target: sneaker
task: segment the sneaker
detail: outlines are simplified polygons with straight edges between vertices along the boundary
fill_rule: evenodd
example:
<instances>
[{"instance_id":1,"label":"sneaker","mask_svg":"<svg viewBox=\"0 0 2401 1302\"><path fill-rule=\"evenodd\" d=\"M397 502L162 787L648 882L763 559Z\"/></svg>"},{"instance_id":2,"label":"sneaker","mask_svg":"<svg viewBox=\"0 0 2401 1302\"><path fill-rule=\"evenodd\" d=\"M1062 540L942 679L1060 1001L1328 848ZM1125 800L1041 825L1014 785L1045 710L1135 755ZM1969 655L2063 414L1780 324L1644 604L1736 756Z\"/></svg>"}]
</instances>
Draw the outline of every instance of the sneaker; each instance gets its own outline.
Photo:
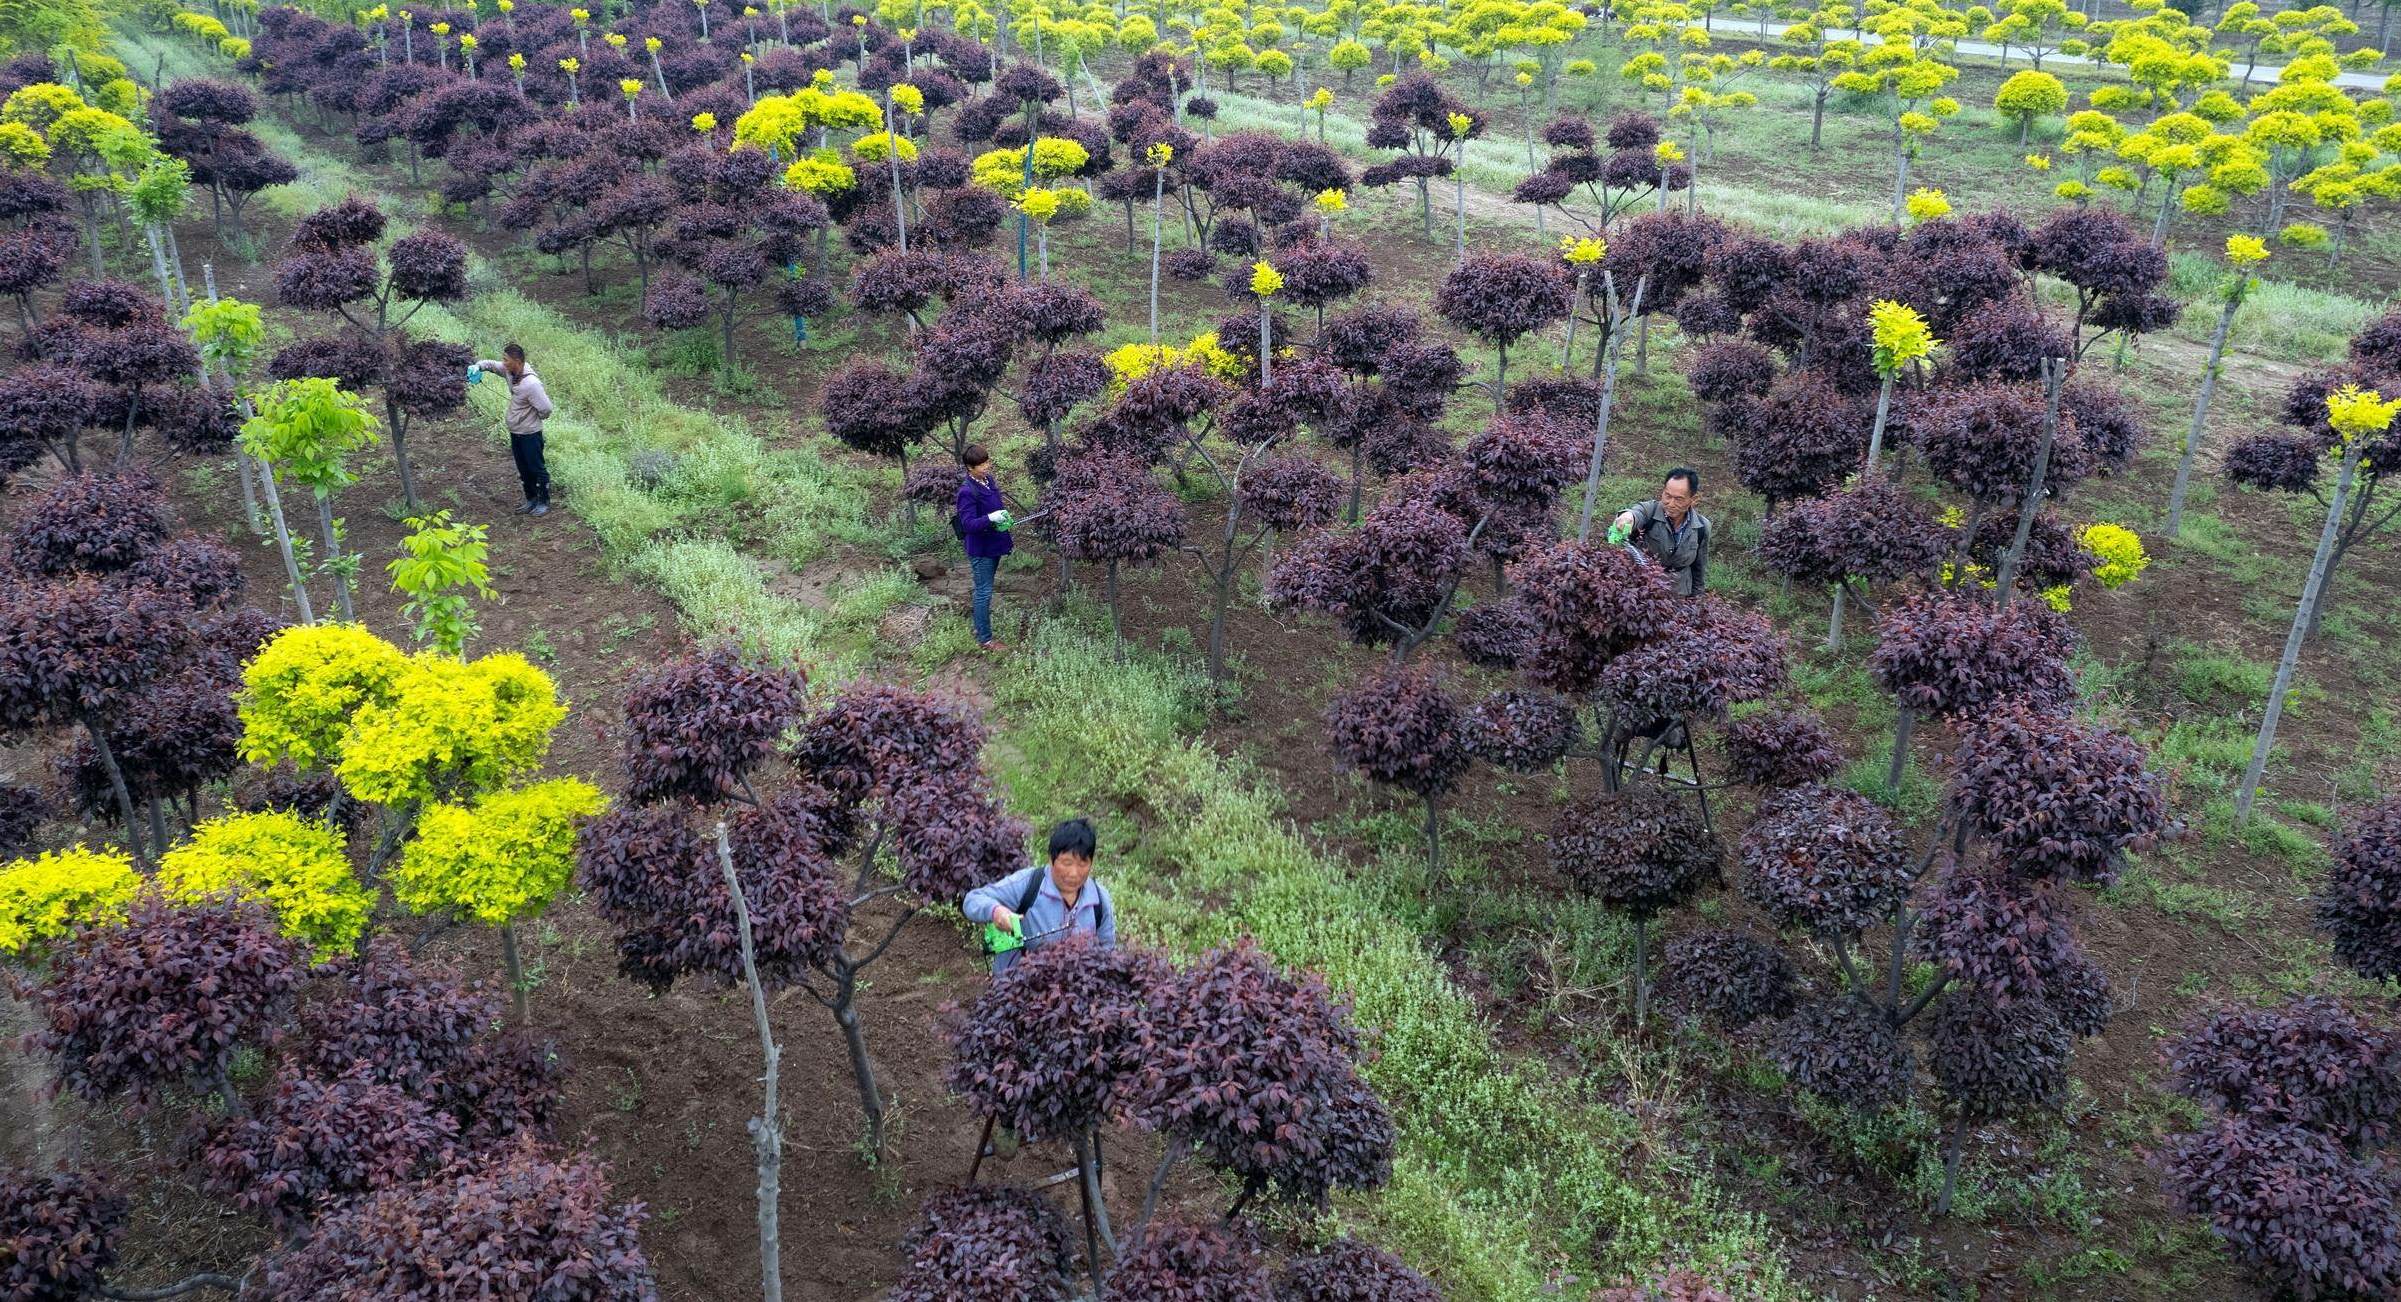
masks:
<instances>
[{"instance_id":1,"label":"sneaker","mask_svg":"<svg viewBox=\"0 0 2401 1302\"><path fill-rule=\"evenodd\" d=\"M537 502L531 506L529 514L538 517L547 515L551 509L547 502Z\"/></svg>"},{"instance_id":2,"label":"sneaker","mask_svg":"<svg viewBox=\"0 0 2401 1302\"><path fill-rule=\"evenodd\" d=\"M515 508L514 514L529 514L534 512L537 503L530 499L523 502L519 507Z\"/></svg>"}]
</instances>

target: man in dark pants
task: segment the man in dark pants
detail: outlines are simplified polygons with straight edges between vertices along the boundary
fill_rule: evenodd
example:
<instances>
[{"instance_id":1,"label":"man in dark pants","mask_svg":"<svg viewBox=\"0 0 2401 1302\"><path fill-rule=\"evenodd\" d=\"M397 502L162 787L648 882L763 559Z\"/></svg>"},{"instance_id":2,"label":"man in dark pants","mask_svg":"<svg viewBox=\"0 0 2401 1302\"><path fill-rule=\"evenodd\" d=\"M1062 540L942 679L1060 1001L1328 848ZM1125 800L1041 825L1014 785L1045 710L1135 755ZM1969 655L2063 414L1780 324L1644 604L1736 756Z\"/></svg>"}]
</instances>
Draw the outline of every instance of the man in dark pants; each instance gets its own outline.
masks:
<instances>
[{"instance_id":1,"label":"man in dark pants","mask_svg":"<svg viewBox=\"0 0 2401 1302\"><path fill-rule=\"evenodd\" d=\"M502 376L508 382L509 393L504 420L525 500L518 512L541 516L549 512L549 480L544 451L544 424L554 408L538 375L528 366L522 346L512 342L505 346L501 360L480 360L474 364L478 371Z\"/></svg>"},{"instance_id":2,"label":"man in dark pants","mask_svg":"<svg viewBox=\"0 0 2401 1302\"><path fill-rule=\"evenodd\" d=\"M1711 522L1696 509L1700 489L1698 471L1679 466L1666 474L1659 497L1632 507L1616 516L1608 535L1612 544L1631 541L1662 567L1674 582L1679 596L1699 596L1705 589Z\"/></svg>"}]
</instances>

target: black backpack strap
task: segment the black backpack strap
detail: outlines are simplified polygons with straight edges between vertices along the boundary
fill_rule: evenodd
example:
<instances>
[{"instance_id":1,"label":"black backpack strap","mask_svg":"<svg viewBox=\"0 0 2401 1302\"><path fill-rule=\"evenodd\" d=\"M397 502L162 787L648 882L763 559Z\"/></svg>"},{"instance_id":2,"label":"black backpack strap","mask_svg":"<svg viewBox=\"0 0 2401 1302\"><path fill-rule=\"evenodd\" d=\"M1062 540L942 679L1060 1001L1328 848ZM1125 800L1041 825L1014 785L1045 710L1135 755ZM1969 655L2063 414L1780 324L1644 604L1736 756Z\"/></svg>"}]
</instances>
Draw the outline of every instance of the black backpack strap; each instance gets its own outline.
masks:
<instances>
[{"instance_id":1,"label":"black backpack strap","mask_svg":"<svg viewBox=\"0 0 2401 1302\"><path fill-rule=\"evenodd\" d=\"M1042 887L1046 879L1046 874L1044 870L1037 868L1024 891L1014 911L1022 918L1027 914L1038 899Z\"/></svg>"}]
</instances>

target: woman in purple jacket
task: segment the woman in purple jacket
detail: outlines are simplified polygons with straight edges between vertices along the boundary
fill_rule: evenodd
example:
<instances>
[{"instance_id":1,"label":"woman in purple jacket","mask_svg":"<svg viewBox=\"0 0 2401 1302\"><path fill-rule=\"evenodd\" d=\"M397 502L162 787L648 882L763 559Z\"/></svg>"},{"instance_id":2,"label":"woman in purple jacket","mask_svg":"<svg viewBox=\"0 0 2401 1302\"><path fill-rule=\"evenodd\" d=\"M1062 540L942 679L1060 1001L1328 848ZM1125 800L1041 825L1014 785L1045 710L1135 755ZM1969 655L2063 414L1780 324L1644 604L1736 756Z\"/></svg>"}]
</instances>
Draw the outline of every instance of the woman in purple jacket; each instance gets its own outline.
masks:
<instances>
[{"instance_id":1,"label":"woman in purple jacket","mask_svg":"<svg viewBox=\"0 0 2401 1302\"><path fill-rule=\"evenodd\" d=\"M1014 538L1007 528L1008 516L1001 493L994 480L994 464L988 451L980 444L969 444L964 451L967 474L957 490L955 528L963 542L973 578L972 623L976 641L983 650L998 650L1004 646L993 637L990 612L996 574L1000 559L1013 551Z\"/></svg>"}]
</instances>

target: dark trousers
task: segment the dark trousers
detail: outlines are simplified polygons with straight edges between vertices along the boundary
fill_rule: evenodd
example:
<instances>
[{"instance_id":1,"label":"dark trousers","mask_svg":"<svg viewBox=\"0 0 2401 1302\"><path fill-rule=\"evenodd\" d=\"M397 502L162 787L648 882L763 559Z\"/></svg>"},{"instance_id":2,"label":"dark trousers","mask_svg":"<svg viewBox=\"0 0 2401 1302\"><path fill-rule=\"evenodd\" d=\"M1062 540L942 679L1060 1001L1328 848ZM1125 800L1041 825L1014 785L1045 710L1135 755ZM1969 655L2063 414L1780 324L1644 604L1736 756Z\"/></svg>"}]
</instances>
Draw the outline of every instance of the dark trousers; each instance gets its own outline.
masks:
<instances>
[{"instance_id":1,"label":"dark trousers","mask_svg":"<svg viewBox=\"0 0 2401 1302\"><path fill-rule=\"evenodd\" d=\"M526 501L548 504L550 482L544 454L544 433L538 430L529 434L511 434L510 439L511 451Z\"/></svg>"}]
</instances>

